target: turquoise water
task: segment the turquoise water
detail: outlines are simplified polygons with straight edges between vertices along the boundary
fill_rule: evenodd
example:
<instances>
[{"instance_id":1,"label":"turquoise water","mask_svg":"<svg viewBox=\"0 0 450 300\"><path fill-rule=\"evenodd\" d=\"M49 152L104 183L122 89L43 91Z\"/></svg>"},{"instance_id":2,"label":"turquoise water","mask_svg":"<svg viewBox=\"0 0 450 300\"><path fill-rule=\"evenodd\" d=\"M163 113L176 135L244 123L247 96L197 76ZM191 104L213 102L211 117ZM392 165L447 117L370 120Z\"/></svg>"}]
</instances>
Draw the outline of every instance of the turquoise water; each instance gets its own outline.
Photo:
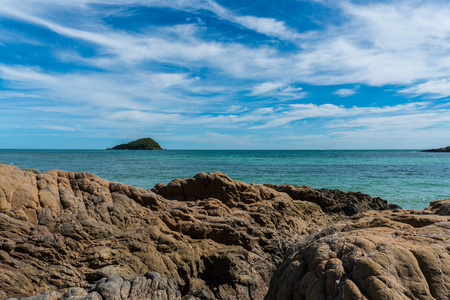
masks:
<instances>
[{"instance_id":1,"label":"turquoise water","mask_svg":"<svg viewBox=\"0 0 450 300\"><path fill-rule=\"evenodd\" d=\"M415 150L324 150L318 151L306 150L197 150L140 151L72 150L0 150L0 161L4 164L14 164L21 168L35 168L41 170L59 169L71 171L85 171L94 173L108 180L126 183L150 189L158 182L166 183L175 178L191 177L200 172L222 171L233 179L250 182L281 184L286 183L311 186L315 188L328 188L346 191L358 191L369 194L374 197L380 197L405 208L414 208L421 209L428 206L430 200L450 197L450 153L422 153Z\"/></svg>"}]
</instances>

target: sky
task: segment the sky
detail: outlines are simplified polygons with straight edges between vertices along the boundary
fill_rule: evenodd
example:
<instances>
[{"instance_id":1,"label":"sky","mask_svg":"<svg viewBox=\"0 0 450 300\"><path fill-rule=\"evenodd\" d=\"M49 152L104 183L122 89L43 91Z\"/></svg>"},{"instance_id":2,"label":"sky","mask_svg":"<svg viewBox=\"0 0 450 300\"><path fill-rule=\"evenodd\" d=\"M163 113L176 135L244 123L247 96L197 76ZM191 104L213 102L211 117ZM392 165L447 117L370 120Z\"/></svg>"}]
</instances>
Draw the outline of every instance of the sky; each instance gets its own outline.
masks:
<instances>
[{"instance_id":1,"label":"sky","mask_svg":"<svg viewBox=\"0 0 450 300\"><path fill-rule=\"evenodd\" d=\"M0 149L102 149L143 137L152 137L167 149L423 149L450 145L450 1L408 1L244 0L44 0L0 0Z\"/></svg>"}]
</instances>

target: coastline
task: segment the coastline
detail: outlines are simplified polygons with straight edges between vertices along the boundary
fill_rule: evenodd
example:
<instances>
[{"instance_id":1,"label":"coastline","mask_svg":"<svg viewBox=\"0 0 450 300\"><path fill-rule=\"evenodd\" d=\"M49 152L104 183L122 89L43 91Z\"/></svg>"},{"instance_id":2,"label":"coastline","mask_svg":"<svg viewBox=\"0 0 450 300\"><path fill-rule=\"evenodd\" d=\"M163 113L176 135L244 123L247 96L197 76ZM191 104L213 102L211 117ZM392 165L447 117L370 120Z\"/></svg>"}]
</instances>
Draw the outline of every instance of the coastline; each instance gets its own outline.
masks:
<instances>
[{"instance_id":1,"label":"coastline","mask_svg":"<svg viewBox=\"0 0 450 300\"><path fill-rule=\"evenodd\" d=\"M157 184L151 191L124 184L107 181L90 173L81 172L22 170L14 166L0 165L0 210L1 254L5 263L0 280L0 298L37 294L52 291L55 300L67 293L88 296L96 292L103 299L114 299L112 295L124 291L126 299L145 295L151 299L163 294L172 299L190 298L289 299L297 283L302 283L300 292L306 296L311 292L332 296L344 291L354 296L360 294L376 296L378 290L396 291L391 284L402 284L408 293L422 292L442 300L450 289L450 270L441 267L442 278L430 277L439 265L450 266L450 255L440 250L450 238L450 199L433 202L431 207L423 211L399 209L382 200L360 193L318 190L302 186L249 184L233 180L223 173L200 173L192 178L176 179L166 184ZM378 268L362 263L364 254L371 252L370 260L380 263L379 258L404 261L397 275L394 271L384 285ZM357 275L359 269L380 279L377 290L367 289L364 278ZM305 262L316 275L303 271ZM414 274L415 278L401 278L398 274ZM299 268L294 278L286 271ZM328 280L339 281L339 285L328 285ZM419 265L422 271L410 273ZM325 285L314 284L314 277ZM306 258L315 254L316 260ZM276 278L287 278L282 283ZM428 254L419 250L427 248ZM327 253L321 247L328 247Z\"/></svg>"},{"instance_id":2,"label":"coastline","mask_svg":"<svg viewBox=\"0 0 450 300\"><path fill-rule=\"evenodd\" d=\"M179 150L157 151L117 151L95 150L9 150L0 152L0 160L7 164L12 163L21 168L36 168L42 171L56 169L92 172L110 181L118 181L151 190L157 182L168 182L175 178L190 177L200 172L220 171L239 181L278 184L308 185L317 188L339 189L345 191L358 191L388 200L405 208L424 209L433 199L450 197L447 180L450 176L450 159L438 153L422 153L415 151L397 150L393 151L375 150L326 150L320 151L284 150L232 150Z\"/></svg>"}]
</instances>

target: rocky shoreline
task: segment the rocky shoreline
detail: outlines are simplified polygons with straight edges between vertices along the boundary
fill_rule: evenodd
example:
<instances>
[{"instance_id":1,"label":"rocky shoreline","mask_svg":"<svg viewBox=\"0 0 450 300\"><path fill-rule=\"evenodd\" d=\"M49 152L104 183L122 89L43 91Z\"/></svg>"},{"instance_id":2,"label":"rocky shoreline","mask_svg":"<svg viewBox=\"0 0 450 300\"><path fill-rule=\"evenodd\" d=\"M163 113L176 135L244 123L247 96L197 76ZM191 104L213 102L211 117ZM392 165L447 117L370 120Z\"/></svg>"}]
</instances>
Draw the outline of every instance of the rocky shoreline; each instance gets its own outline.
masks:
<instances>
[{"instance_id":1,"label":"rocky shoreline","mask_svg":"<svg viewBox=\"0 0 450 300\"><path fill-rule=\"evenodd\" d=\"M450 199L436 200L425 210L404 210L381 199L364 194L289 185L249 184L233 180L221 173L200 173L192 178L174 180L167 184L159 183L151 191L124 184L109 182L90 173L54 170L45 172L0 164L0 299L29 297L33 299L199 299L449 299L450 293Z\"/></svg>"},{"instance_id":2,"label":"rocky shoreline","mask_svg":"<svg viewBox=\"0 0 450 300\"><path fill-rule=\"evenodd\" d=\"M423 150L420 152L450 152L450 146L446 146L448 147L441 148L431 149Z\"/></svg>"}]
</instances>

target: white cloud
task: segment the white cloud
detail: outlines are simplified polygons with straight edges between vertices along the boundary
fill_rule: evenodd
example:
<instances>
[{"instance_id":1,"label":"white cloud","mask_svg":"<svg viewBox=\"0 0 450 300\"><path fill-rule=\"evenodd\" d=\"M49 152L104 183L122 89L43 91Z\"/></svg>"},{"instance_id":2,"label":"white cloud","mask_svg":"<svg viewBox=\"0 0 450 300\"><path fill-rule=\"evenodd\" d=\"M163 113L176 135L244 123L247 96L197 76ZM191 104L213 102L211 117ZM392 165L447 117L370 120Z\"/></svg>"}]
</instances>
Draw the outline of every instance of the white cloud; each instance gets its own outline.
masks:
<instances>
[{"instance_id":1,"label":"white cloud","mask_svg":"<svg viewBox=\"0 0 450 300\"><path fill-rule=\"evenodd\" d=\"M158 124L177 121L181 121L179 119L180 115L176 114L170 114L150 112L143 111L137 110L127 110L125 111L121 111L112 113L107 115L106 119L115 121L134 122L142 122L148 124Z\"/></svg>"},{"instance_id":2,"label":"white cloud","mask_svg":"<svg viewBox=\"0 0 450 300\"><path fill-rule=\"evenodd\" d=\"M282 140L301 141L307 140L311 141L315 141L326 138L328 137L324 135L316 135L310 134L306 134L304 135L289 135L281 136L274 138L271 139L274 140Z\"/></svg>"},{"instance_id":3,"label":"white cloud","mask_svg":"<svg viewBox=\"0 0 450 300\"><path fill-rule=\"evenodd\" d=\"M36 82L40 84L53 84L56 82L56 78L53 77L42 72L37 71L32 69L33 68L19 66L15 67L12 67L0 64L0 75L2 79L15 82L20 83Z\"/></svg>"},{"instance_id":4,"label":"white cloud","mask_svg":"<svg viewBox=\"0 0 450 300\"><path fill-rule=\"evenodd\" d=\"M252 16L237 16L231 19L235 20L238 23L250 29L254 30L259 33L274 37L280 38L282 40L290 40L295 41L300 38L300 34L293 30L287 27L283 21L278 21L274 19L268 18L264 18Z\"/></svg>"},{"instance_id":5,"label":"white cloud","mask_svg":"<svg viewBox=\"0 0 450 300\"><path fill-rule=\"evenodd\" d=\"M428 102L419 102L413 103L392 106L378 107L356 107L346 108L342 106L337 106L333 104L325 104L321 105L311 104L293 104L277 110L269 116L265 115L264 118L265 122L263 124L252 127L254 129L259 129L283 126L291 122L308 119L323 118L333 119L338 118L347 118L362 115L382 115L395 113L399 115L408 114L413 111L421 110L428 106Z\"/></svg>"},{"instance_id":6,"label":"white cloud","mask_svg":"<svg viewBox=\"0 0 450 300\"><path fill-rule=\"evenodd\" d=\"M337 95L341 97L348 97L356 94L356 89L347 89L343 88L345 89L340 89L336 90L333 94Z\"/></svg>"},{"instance_id":7,"label":"white cloud","mask_svg":"<svg viewBox=\"0 0 450 300\"><path fill-rule=\"evenodd\" d=\"M176 136L164 136L165 141L181 143L189 145L189 149L228 149L247 148L260 149L266 140L261 138L254 134L229 134L212 131L203 131Z\"/></svg>"},{"instance_id":8,"label":"white cloud","mask_svg":"<svg viewBox=\"0 0 450 300\"><path fill-rule=\"evenodd\" d=\"M254 87L251 92L250 95L262 95L269 92L284 86L286 84L279 82L266 82L259 84Z\"/></svg>"},{"instance_id":9,"label":"white cloud","mask_svg":"<svg viewBox=\"0 0 450 300\"><path fill-rule=\"evenodd\" d=\"M304 88L287 85L281 82L275 82L265 82L254 86L249 95L252 96L276 97L276 98L285 100L288 99L295 99L297 100L306 97L307 93L302 90Z\"/></svg>"},{"instance_id":10,"label":"white cloud","mask_svg":"<svg viewBox=\"0 0 450 300\"><path fill-rule=\"evenodd\" d=\"M232 105L228 108L229 109L224 112L232 114L241 113L247 111L248 109L249 108L245 107L239 105Z\"/></svg>"},{"instance_id":11,"label":"white cloud","mask_svg":"<svg viewBox=\"0 0 450 300\"><path fill-rule=\"evenodd\" d=\"M77 130L77 128L76 127L68 126L49 125L48 125L42 125L39 127L46 129L54 130L59 131L72 132Z\"/></svg>"},{"instance_id":12,"label":"white cloud","mask_svg":"<svg viewBox=\"0 0 450 300\"><path fill-rule=\"evenodd\" d=\"M48 112L58 112L79 115L80 113L86 116L98 113L98 108L102 112L109 112L116 109L133 110L144 110L179 111L198 110L207 105L198 99L191 91L203 92L203 88L195 88L199 78L191 78L182 73L150 73L136 72L120 74L101 73L75 74L45 73L38 69L26 68L19 66L0 66L0 77L3 81L3 85L12 89L32 91L32 96L28 97L26 93L19 93L19 97L33 99L35 104L29 104L30 107L35 107ZM210 104L215 101L214 97L210 97ZM14 94L8 93L4 96L14 96ZM85 107L80 112L80 106ZM184 105L189 102L189 106Z\"/></svg>"},{"instance_id":13,"label":"white cloud","mask_svg":"<svg viewBox=\"0 0 450 300\"><path fill-rule=\"evenodd\" d=\"M450 48L449 3L407 1L385 2L369 2L361 4L354 4L350 1L330 2L330 7L334 9L341 9L345 21L337 26L328 26L324 29L310 32L303 34L299 43L302 48L292 60L295 68L287 67L286 72L301 82L324 85L335 84L356 84L360 83L376 86L380 86L388 84L409 85L415 82L435 78L449 77L450 60L447 55Z\"/></svg>"},{"instance_id":14,"label":"white cloud","mask_svg":"<svg viewBox=\"0 0 450 300\"><path fill-rule=\"evenodd\" d=\"M303 91L303 88L299 87L290 86L286 86L282 88L281 88L278 94L280 96L281 96L292 99L298 100L306 97L307 96L307 92Z\"/></svg>"},{"instance_id":15,"label":"white cloud","mask_svg":"<svg viewBox=\"0 0 450 300\"><path fill-rule=\"evenodd\" d=\"M403 129L417 129L431 127L444 124L450 120L450 116L446 116L441 112L437 111L433 112L426 112L419 112L421 113L414 112L407 114L400 114L384 116L378 116L374 117L372 116L361 118L356 118L345 122L341 121L337 123L328 125L331 128L357 128L362 127L367 128L371 128L371 130L378 130L382 129L386 131L396 129L394 130Z\"/></svg>"},{"instance_id":16,"label":"white cloud","mask_svg":"<svg viewBox=\"0 0 450 300\"><path fill-rule=\"evenodd\" d=\"M410 94L414 96L418 96L426 94L430 96L430 98L442 98L450 96L450 81L447 79L440 79L438 80L431 80L424 83L400 90L401 93Z\"/></svg>"},{"instance_id":17,"label":"white cloud","mask_svg":"<svg viewBox=\"0 0 450 300\"><path fill-rule=\"evenodd\" d=\"M5 99L24 98L41 99L44 98L40 95L29 93L11 92L0 92L0 99Z\"/></svg>"},{"instance_id":18,"label":"white cloud","mask_svg":"<svg viewBox=\"0 0 450 300\"><path fill-rule=\"evenodd\" d=\"M266 47L251 48L235 43L222 43L199 40L195 36L187 37L183 26L175 26L172 30L176 36L168 36L163 34L169 29L162 27L161 32L155 29L150 35L138 34L129 34L110 30L101 26L95 31L80 30L58 24L24 12L11 7L5 6L0 13L12 17L44 27L61 35L71 38L85 41L101 47L101 52L110 56L103 55L95 58L85 58L73 53L58 53L59 57L65 60L77 60L100 67L116 69L130 68L146 61L157 61L161 63L171 63L182 66L188 64L192 66L215 68L228 75L239 78L259 78L267 76L271 72L268 68L279 69L284 64L282 58L277 57L277 51ZM190 27L189 34L195 34L190 25L185 25Z\"/></svg>"},{"instance_id":19,"label":"white cloud","mask_svg":"<svg viewBox=\"0 0 450 300\"><path fill-rule=\"evenodd\" d=\"M250 128L255 136L270 129L282 128L288 125L292 128L289 130L300 130L309 124L298 121L312 121L320 119L320 126L321 134L304 134L308 136L324 135L323 130L327 131L331 130L341 136L344 132L364 129L367 133L385 132L403 130L423 130L434 126L449 127L450 121L450 110L441 108L429 109L430 103L426 102L419 102L400 105L380 107L344 107L331 104L318 105L314 104L295 104L277 107L265 107L253 110L243 109L237 106L230 108L234 111L225 112L221 115L213 116L185 113L174 113L145 110L133 110L123 109L112 111L107 109L99 114L97 111L87 112L82 110L74 111L70 108L53 109L47 108L32 107L28 109L67 114L76 114L82 118L87 117L98 127L114 128L119 132L123 130L145 128L149 126L169 126L173 124L181 125L187 129L193 126L207 126L206 128L228 129L233 128L239 130L248 129L249 124L256 124ZM60 124L61 129L66 125Z\"/></svg>"},{"instance_id":20,"label":"white cloud","mask_svg":"<svg viewBox=\"0 0 450 300\"><path fill-rule=\"evenodd\" d=\"M84 58L86 62L105 67L126 63L138 64L143 60L153 60L178 64L196 64L215 68L228 75L239 78L260 79L261 83L281 81L288 85L293 82L305 82L313 84L336 84L361 83L378 86L389 84L409 85L415 82L447 77L450 61L447 54L450 47L450 28L449 23L450 5L443 3L407 1L354 4L348 1L342 2L332 2L328 4L333 10L342 12L346 21L338 26L329 26L324 29L300 34L292 28L288 28L283 21L248 15L240 15L213 1L127 1L123 0L100 2L117 5L170 7L188 11L209 10L220 18L236 23L261 33L292 41L303 48L297 52L283 53L268 45L255 49L236 42L228 43L213 42L199 39L196 35L198 26L192 24L180 25L168 29L174 31L175 35L171 37L165 36L157 29L148 35L112 31L98 20L90 26L83 26L84 30L62 25L44 18L49 14L42 8L63 7L73 6L82 11L87 11L90 4L99 4L99 0L62 2L54 1L4 1L0 14L21 19L47 28L62 35L77 39L82 39L101 46L103 51L114 56L89 59ZM33 14L41 14L41 18Z\"/></svg>"}]
</instances>

